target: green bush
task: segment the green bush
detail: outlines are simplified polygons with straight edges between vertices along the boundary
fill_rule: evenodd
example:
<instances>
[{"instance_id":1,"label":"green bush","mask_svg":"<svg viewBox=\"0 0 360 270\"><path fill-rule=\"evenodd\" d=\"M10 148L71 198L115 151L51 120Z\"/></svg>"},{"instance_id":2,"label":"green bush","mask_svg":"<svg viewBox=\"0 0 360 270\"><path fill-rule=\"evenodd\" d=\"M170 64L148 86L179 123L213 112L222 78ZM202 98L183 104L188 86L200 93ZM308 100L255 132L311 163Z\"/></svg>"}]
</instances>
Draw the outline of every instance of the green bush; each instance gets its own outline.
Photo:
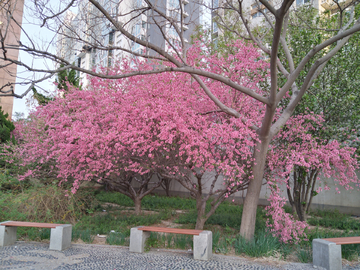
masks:
<instances>
[{"instance_id":1,"label":"green bush","mask_svg":"<svg viewBox=\"0 0 360 270\"><path fill-rule=\"evenodd\" d=\"M29 182L30 181L20 181L15 177L13 177L10 173L8 169L0 169L0 192L13 193L17 193L21 192L25 189L29 188L31 186Z\"/></svg>"},{"instance_id":2,"label":"green bush","mask_svg":"<svg viewBox=\"0 0 360 270\"><path fill-rule=\"evenodd\" d=\"M26 221L41 222L64 223L73 223L87 213L97 205L97 202L91 193L80 191L67 197L65 195L65 191L59 187L50 185L52 186L37 186L19 193L1 193L0 202L3 211L0 212L0 220L9 220Z\"/></svg>"}]
</instances>

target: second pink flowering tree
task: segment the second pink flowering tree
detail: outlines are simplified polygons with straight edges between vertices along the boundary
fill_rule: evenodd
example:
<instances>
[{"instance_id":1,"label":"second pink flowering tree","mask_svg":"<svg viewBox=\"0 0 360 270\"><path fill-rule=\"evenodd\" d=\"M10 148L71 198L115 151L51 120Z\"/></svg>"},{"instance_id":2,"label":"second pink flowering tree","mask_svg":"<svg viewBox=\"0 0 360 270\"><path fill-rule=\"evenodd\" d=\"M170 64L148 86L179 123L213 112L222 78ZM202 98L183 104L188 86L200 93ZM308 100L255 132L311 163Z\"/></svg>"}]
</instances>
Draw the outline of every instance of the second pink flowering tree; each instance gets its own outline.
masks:
<instances>
[{"instance_id":1,"label":"second pink flowering tree","mask_svg":"<svg viewBox=\"0 0 360 270\"><path fill-rule=\"evenodd\" d=\"M356 148L350 147L345 143L340 143L336 140L325 140L316 136L316 129L322 129L324 120L321 115L317 115L310 113L307 115L292 116L281 132L277 135L269 152L268 159L268 171L265 176L272 182L282 183L286 185L289 202L300 221L306 221L306 214L309 210L312 202L313 197L317 195L323 189L318 180L321 176L327 178L331 178L335 185L343 186L347 190L358 189L360 183L355 170L359 168L357 158L355 153ZM324 189L329 191L329 186L325 184ZM337 187L334 188L339 192Z\"/></svg>"}]
</instances>

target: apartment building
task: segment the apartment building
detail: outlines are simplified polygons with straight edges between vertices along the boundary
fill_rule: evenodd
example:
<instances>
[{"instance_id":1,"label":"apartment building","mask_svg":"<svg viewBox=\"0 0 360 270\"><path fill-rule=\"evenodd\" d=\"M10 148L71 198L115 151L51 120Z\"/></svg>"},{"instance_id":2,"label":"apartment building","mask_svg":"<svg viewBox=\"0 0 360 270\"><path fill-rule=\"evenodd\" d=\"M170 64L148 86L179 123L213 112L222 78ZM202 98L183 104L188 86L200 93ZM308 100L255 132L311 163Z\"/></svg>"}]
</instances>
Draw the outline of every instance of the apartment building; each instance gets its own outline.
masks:
<instances>
[{"instance_id":1,"label":"apartment building","mask_svg":"<svg viewBox=\"0 0 360 270\"><path fill-rule=\"evenodd\" d=\"M22 24L22 19L24 3L24 0L13 0L9 1L0 1L0 28L1 34L5 36L4 42L5 46L15 45L15 46L19 44L21 31L20 26L18 26ZM12 90L15 91L14 86L13 86L16 80L17 68L17 64L11 64L7 61L0 59L0 86L3 92ZM5 97L0 97L0 105L4 111L4 112L9 114L9 120L12 116L14 97L10 96ZM8 49L6 53L6 57L10 59L17 60L19 52L17 49ZM11 19L9 25L8 22L9 18ZM12 17L10 17L8 12L10 12Z\"/></svg>"},{"instance_id":2,"label":"apartment building","mask_svg":"<svg viewBox=\"0 0 360 270\"><path fill-rule=\"evenodd\" d=\"M338 11L338 7L337 3L342 7L344 7L353 1L351 0L342 0L338 1L330 0L296 0L295 3L294 8L300 7L301 6L305 4L310 4L315 8L321 13L327 10L331 12L331 14L335 13ZM243 2L246 9L250 11L250 17L251 19L253 24L257 24L261 22L264 18L262 12L267 12L265 6L260 3L260 5L254 0L248 0ZM277 2L276 0L272 1L269 1L272 3ZM217 1L219 0L215 0L213 1Z\"/></svg>"},{"instance_id":3,"label":"apartment building","mask_svg":"<svg viewBox=\"0 0 360 270\"><path fill-rule=\"evenodd\" d=\"M120 65L123 57L133 57L132 52L144 55L151 55L155 57L156 53L150 49L128 39L119 31L111 25L93 5L81 1L79 8L79 12L76 14L69 12L65 15L65 22L61 29L58 38L58 45L57 54L67 61L71 62L79 67L90 70L102 67L111 67L115 65ZM115 0L103 0L101 3L108 13L127 29L131 33L140 40L147 41L164 49L171 49L170 43L173 45L180 41L178 34L168 21L161 18L157 15L154 15L152 10L143 10L148 5L142 0L127 0L123 1ZM201 7L195 0L159 0L152 2L159 11L171 18L180 25L180 21L183 20L182 28L184 40L188 43L191 41L191 36L199 25L201 20ZM78 73L84 86L87 84L87 74ZM168 42L164 38L164 34L168 37ZM124 48L124 50L116 49L118 47Z\"/></svg>"}]
</instances>

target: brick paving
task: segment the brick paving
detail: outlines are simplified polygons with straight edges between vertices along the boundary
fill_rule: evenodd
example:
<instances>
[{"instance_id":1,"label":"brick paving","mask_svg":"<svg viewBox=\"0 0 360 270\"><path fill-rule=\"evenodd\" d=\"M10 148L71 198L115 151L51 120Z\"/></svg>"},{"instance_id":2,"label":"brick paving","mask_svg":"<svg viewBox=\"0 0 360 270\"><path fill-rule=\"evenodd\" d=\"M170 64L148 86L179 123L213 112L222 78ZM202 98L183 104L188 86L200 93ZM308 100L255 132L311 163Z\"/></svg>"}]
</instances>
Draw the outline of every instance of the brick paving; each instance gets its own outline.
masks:
<instances>
[{"instance_id":1,"label":"brick paving","mask_svg":"<svg viewBox=\"0 0 360 270\"><path fill-rule=\"evenodd\" d=\"M214 254L213 258L208 261L199 261L192 259L192 252L168 250L155 250L142 254L130 253L127 247L103 245L83 244L72 244L71 248L63 251L52 251L48 249L49 244L43 243L18 241L15 245L4 247L0 247L0 270L6 270L25 269L33 270L44 269L48 270L73 269L101 269L117 270L121 269L148 270L182 270L203 269L230 270L234 269L255 270L273 270L277 269L296 270L303 270L322 269L313 267L312 264L303 264L299 263L283 264L278 266L270 265L263 261L261 262L252 261L239 257L219 255ZM343 269L350 270L360 269L360 264L358 267L350 266L343 267Z\"/></svg>"}]
</instances>

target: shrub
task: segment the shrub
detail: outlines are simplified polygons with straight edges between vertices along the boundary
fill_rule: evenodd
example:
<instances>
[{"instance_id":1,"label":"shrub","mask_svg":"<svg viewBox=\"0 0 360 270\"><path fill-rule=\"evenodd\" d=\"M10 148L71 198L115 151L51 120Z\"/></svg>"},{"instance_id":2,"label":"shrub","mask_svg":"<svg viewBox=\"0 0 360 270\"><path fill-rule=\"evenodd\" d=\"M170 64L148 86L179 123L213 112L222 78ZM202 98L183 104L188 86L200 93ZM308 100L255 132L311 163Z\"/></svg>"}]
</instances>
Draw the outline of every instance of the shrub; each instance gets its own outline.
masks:
<instances>
[{"instance_id":1,"label":"shrub","mask_svg":"<svg viewBox=\"0 0 360 270\"><path fill-rule=\"evenodd\" d=\"M247 255L251 257L272 256L274 252L280 249L281 245L278 238L274 237L268 233L262 232L255 235L253 241L248 241L239 235L236 240L234 246L237 254L245 253Z\"/></svg>"}]
</instances>

